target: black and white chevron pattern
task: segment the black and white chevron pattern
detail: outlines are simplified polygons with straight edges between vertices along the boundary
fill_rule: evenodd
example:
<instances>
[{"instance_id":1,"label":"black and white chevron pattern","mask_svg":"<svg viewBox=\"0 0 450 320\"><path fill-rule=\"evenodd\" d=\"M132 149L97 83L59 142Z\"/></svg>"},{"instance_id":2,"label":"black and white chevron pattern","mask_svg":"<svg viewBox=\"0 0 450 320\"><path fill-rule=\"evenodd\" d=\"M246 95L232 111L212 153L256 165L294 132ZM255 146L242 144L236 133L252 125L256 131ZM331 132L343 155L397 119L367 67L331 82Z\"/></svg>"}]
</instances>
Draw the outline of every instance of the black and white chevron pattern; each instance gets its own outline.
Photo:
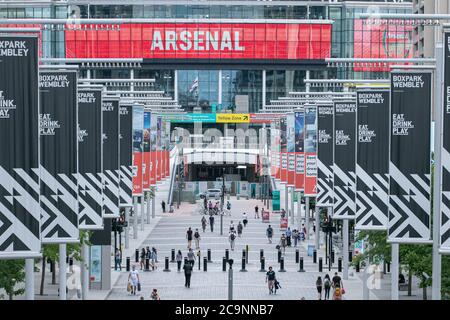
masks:
<instances>
[{"instance_id":1,"label":"black and white chevron pattern","mask_svg":"<svg viewBox=\"0 0 450 320\"><path fill-rule=\"evenodd\" d=\"M133 206L132 191L133 186L132 183L132 166L126 166L122 165L120 169L120 206L123 207Z\"/></svg>"},{"instance_id":2,"label":"black and white chevron pattern","mask_svg":"<svg viewBox=\"0 0 450 320\"><path fill-rule=\"evenodd\" d=\"M318 173L317 185L317 189L318 193L317 194L316 206L322 207L326 207L333 206L333 172L331 168L327 166L319 159L317 159Z\"/></svg>"},{"instance_id":3,"label":"black and white chevron pattern","mask_svg":"<svg viewBox=\"0 0 450 320\"><path fill-rule=\"evenodd\" d=\"M348 174L342 170L335 163L333 167L334 177L333 176L334 182L333 190L334 196L333 215L333 219L352 219L355 217L356 209L356 194L355 172L348 172Z\"/></svg>"},{"instance_id":4,"label":"black and white chevron pattern","mask_svg":"<svg viewBox=\"0 0 450 320\"><path fill-rule=\"evenodd\" d=\"M356 230L386 230L387 226L388 216L389 186L389 174L369 174L357 164L356 169L357 182L356 203L357 212L356 213Z\"/></svg>"},{"instance_id":5,"label":"black and white chevron pattern","mask_svg":"<svg viewBox=\"0 0 450 320\"><path fill-rule=\"evenodd\" d=\"M77 175L78 179L78 188L79 210L79 228L86 230L103 229L103 206L102 183L102 174L100 173L92 174L94 173L86 173L82 174L80 173Z\"/></svg>"},{"instance_id":6,"label":"black and white chevron pattern","mask_svg":"<svg viewBox=\"0 0 450 320\"><path fill-rule=\"evenodd\" d=\"M37 175L30 176L24 169L14 169L14 176L10 175L7 170L0 166L0 258L4 255L10 258L15 256L19 257L24 256L28 257L39 256L41 248L40 228L39 183L39 179Z\"/></svg>"},{"instance_id":7,"label":"black and white chevron pattern","mask_svg":"<svg viewBox=\"0 0 450 320\"><path fill-rule=\"evenodd\" d=\"M441 158L442 166L442 180L441 205L441 212L440 241L440 249L449 252L450 250L450 153L444 148L442 148Z\"/></svg>"},{"instance_id":8,"label":"black and white chevron pattern","mask_svg":"<svg viewBox=\"0 0 450 320\"><path fill-rule=\"evenodd\" d=\"M422 174L412 174L405 176L391 161L389 170L390 176L389 205L389 240L395 242L414 242L421 243L430 241L430 212L431 208L430 197L430 176Z\"/></svg>"},{"instance_id":9,"label":"black and white chevron pattern","mask_svg":"<svg viewBox=\"0 0 450 320\"><path fill-rule=\"evenodd\" d=\"M35 170L35 174L40 174L41 184L41 195L40 199L41 209L41 221L42 243L60 243L73 242L79 240L78 219L78 215L79 209L77 196L78 192L77 179L65 174L59 174L55 176L50 173L41 165L40 168Z\"/></svg>"},{"instance_id":10,"label":"black and white chevron pattern","mask_svg":"<svg viewBox=\"0 0 450 320\"><path fill-rule=\"evenodd\" d=\"M104 218L117 218L120 216L119 207L119 185L120 181L119 174L119 170L104 170L103 180L104 184L103 193Z\"/></svg>"}]
</instances>

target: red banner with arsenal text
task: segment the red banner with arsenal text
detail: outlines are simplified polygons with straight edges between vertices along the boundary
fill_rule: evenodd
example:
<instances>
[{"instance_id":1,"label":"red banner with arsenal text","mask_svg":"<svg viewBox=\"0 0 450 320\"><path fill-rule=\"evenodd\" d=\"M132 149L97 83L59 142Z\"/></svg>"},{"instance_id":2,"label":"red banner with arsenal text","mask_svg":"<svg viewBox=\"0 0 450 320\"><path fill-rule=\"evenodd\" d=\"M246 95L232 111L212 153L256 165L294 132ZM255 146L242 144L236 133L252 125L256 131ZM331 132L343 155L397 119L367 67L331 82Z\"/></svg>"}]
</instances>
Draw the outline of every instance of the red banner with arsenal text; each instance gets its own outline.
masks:
<instances>
[{"instance_id":1,"label":"red banner with arsenal text","mask_svg":"<svg viewBox=\"0 0 450 320\"><path fill-rule=\"evenodd\" d=\"M101 25L83 25L76 29L68 27L65 32L67 58L133 58L156 59L278 59L301 60L324 59L330 57L332 24L318 21L317 23L171 23L122 24L118 29L110 30Z\"/></svg>"}]
</instances>

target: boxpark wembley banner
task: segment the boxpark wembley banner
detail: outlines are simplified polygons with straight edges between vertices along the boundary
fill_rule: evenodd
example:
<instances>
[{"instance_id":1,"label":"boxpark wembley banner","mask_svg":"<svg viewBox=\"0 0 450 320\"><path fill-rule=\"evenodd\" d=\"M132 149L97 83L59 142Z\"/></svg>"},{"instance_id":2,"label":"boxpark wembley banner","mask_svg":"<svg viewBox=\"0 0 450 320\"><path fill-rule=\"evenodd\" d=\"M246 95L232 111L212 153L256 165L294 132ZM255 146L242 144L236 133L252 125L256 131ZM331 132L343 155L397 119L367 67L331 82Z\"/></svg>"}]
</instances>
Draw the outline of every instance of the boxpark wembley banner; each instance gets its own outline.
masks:
<instances>
[{"instance_id":1,"label":"boxpark wembley banner","mask_svg":"<svg viewBox=\"0 0 450 320\"><path fill-rule=\"evenodd\" d=\"M450 252L450 33L446 32L444 36L444 46L445 50L444 61L444 101L442 117L443 117L442 128L443 135L442 136L441 160L442 168L441 183L442 189L440 195L441 214L440 239L440 251Z\"/></svg>"},{"instance_id":2,"label":"boxpark wembley banner","mask_svg":"<svg viewBox=\"0 0 450 320\"><path fill-rule=\"evenodd\" d=\"M313 105L305 105L304 109L305 113L305 138L304 142L305 150L305 171L304 194L305 196L314 197L317 195L317 129L317 106Z\"/></svg>"},{"instance_id":3,"label":"boxpark wembley banner","mask_svg":"<svg viewBox=\"0 0 450 320\"><path fill-rule=\"evenodd\" d=\"M119 104L120 116L120 144L119 148L120 160L120 189L119 193L120 197L120 207L129 207L133 206L132 197L133 185L132 181L133 177L132 156L133 147L132 146L132 105L125 105Z\"/></svg>"},{"instance_id":4,"label":"boxpark wembley banner","mask_svg":"<svg viewBox=\"0 0 450 320\"><path fill-rule=\"evenodd\" d=\"M102 229L103 227L103 162L102 123L102 89L78 89L78 161L79 165L78 180L79 222L79 229Z\"/></svg>"},{"instance_id":5,"label":"boxpark wembley banner","mask_svg":"<svg viewBox=\"0 0 450 320\"><path fill-rule=\"evenodd\" d=\"M317 159L318 176L317 181L317 193L316 206L325 207L332 207L334 202L333 191L333 170L334 158L333 154L334 132L334 109L333 105L317 105L317 111L318 117L317 124L318 128Z\"/></svg>"},{"instance_id":6,"label":"boxpark wembley banner","mask_svg":"<svg viewBox=\"0 0 450 320\"><path fill-rule=\"evenodd\" d=\"M40 234L39 175L32 171L39 167L39 131L38 127L39 119L38 72L38 36L0 36L0 56L0 184L0 258L9 258L36 257L40 256L41 244Z\"/></svg>"},{"instance_id":7,"label":"boxpark wembley banner","mask_svg":"<svg viewBox=\"0 0 450 320\"><path fill-rule=\"evenodd\" d=\"M287 133L286 137L287 143L287 159L288 163L287 170L287 185L291 187L295 187L295 156L296 158L295 151L295 117L294 113L288 113L286 116L286 122L287 126L286 127Z\"/></svg>"},{"instance_id":8,"label":"boxpark wembley banner","mask_svg":"<svg viewBox=\"0 0 450 320\"><path fill-rule=\"evenodd\" d=\"M143 137L143 191L150 191L150 177L151 159L151 155L150 150L151 152L150 141L151 119L151 111L144 110L144 121L143 126L144 124Z\"/></svg>"},{"instance_id":9,"label":"boxpark wembley banner","mask_svg":"<svg viewBox=\"0 0 450 320\"><path fill-rule=\"evenodd\" d=\"M362 90L357 92L357 132L358 136L357 145L356 176L357 176L356 187L356 202L357 206L356 219L356 229L361 230L386 230L388 221L389 159L389 121L390 117L389 110L389 90Z\"/></svg>"},{"instance_id":10,"label":"boxpark wembley banner","mask_svg":"<svg viewBox=\"0 0 450 320\"><path fill-rule=\"evenodd\" d=\"M356 157L356 101L341 101L339 102L334 102L334 143L333 190L334 195L333 214L333 219L354 219L356 211L355 195L356 191L355 165Z\"/></svg>"},{"instance_id":11,"label":"boxpark wembley banner","mask_svg":"<svg viewBox=\"0 0 450 320\"><path fill-rule=\"evenodd\" d=\"M41 175L41 195L40 199L41 209L41 229L42 243L66 243L78 241L79 237L78 220L79 209L78 200L78 129L77 118L78 114L77 71L41 71L39 77L40 99L39 129L40 137L40 168L36 173Z\"/></svg>"},{"instance_id":12,"label":"boxpark wembley banner","mask_svg":"<svg viewBox=\"0 0 450 320\"><path fill-rule=\"evenodd\" d=\"M304 110L302 106L299 111L294 111L295 119L295 156L296 160L295 161L295 189L298 191L304 191L304 171L305 167L304 162L304 147L305 125L305 119Z\"/></svg>"},{"instance_id":13,"label":"boxpark wembley banner","mask_svg":"<svg viewBox=\"0 0 450 320\"><path fill-rule=\"evenodd\" d=\"M389 196L389 208L388 241L396 243L428 243L431 237L430 230L430 212L431 208L430 197L430 172L431 104L432 72L397 71L391 73L391 130L390 135L391 143L389 173L390 177Z\"/></svg>"},{"instance_id":14,"label":"boxpark wembley banner","mask_svg":"<svg viewBox=\"0 0 450 320\"><path fill-rule=\"evenodd\" d=\"M142 163L143 153L143 139L144 117L144 107L141 105L133 105L132 110L133 144L133 196L143 196L142 173L142 169L143 161Z\"/></svg>"},{"instance_id":15,"label":"boxpark wembley banner","mask_svg":"<svg viewBox=\"0 0 450 320\"><path fill-rule=\"evenodd\" d=\"M103 192L103 198L104 218L115 218L119 217L119 205L120 175L119 171L120 163L119 155L120 151L120 139L119 98L104 97L102 102L103 118L103 179L104 183Z\"/></svg>"}]
</instances>

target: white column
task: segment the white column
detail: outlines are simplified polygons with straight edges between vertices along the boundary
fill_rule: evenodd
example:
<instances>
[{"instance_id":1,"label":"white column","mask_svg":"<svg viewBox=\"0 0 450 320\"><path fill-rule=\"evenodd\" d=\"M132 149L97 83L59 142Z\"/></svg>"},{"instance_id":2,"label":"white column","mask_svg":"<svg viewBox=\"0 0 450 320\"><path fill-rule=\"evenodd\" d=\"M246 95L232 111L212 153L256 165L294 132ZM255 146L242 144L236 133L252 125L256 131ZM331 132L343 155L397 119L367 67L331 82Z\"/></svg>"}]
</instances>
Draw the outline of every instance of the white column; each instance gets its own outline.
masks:
<instances>
[{"instance_id":1,"label":"white column","mask_svg":"<svg viewBox=\"0 0 450 320\"><path fill-rule=\"evenodd\" d=\"M297 206L297 215L298 219L297 223L298 227L297 230L301 230L301 217L302 219L301 212L301 199L302 197L300 192L299 191Z\"/></svg>"},{"instance_id":2,"label":"white column","mask_svg":"<svg viewBox=\"0 0 450 320\"><path fill-rule=\"evenodd\" d=\"M81 264L81 288L82 300L87 300L88 298L89 284L89 258L90 254L89 253L89 247L87 244L83 244L81 248L82 259Z\"/></svg>"},{"instance_id":3,"label":"white column","mask_svg":"<svg viewBox=\"0 0 450 320\"><path fill-rule=\"evenodd\" d=\"M316 206L315 209L315 248L317 251L318 252L320 248L320 210L319 210L320 208Z\"/></svg>"},{"instance_id":4,"label":"white column","mask_svg":"<svg viewBox=\"0 0 450 320\"><path fill-rule=\"evenodd\" d=\"M133 217L133 239L137 239L138 235L138 202L137 197L133 197L133 210L134 208Z\"/></svg>"},{"instance_id":5,"label":"white column","mask_svg":"<svg viewBox=\"0 0 450 320\"><path fill-rule=\"evenodd\" d=\"M291 187L291 216L292 226L294 226L295 222L295 211L294 196L295 192L294 187Z\"/></svg>"},{"instance_id":6,"label":"white column","mask_svg":"<svg viewBox=\"0 0 450 320\"><path fill-rule=\"evenodd\" d=\"M392 256L391 260L391 300L399 300L399 288L398 290L399 282L399 244L397 243L392 243L391 248L391 252Z\"/></svg>"},{"instance_id":7,"label":"white column","mask_svg":"<svg viewBox=\"0 0 450 320\"><path fill-rule=\"evenodd\" d=\"M144 222L145 212L144 195L143 195L140 197L141 201L141 208L140 212L141 222L141 231L144 231Z\"/></svg>"},{"instance_id":8,"label":"white column","mask_svg":"<svg viewBox=\"0 0 450 320\"><path fill-rule=\"evenodd\" d=\"M348 246L349 238L349 220L345 219L343 221L343 250L342 254L343 264L343 278L344 280L348 280L348 273L349 265L348 258L349 244Z\"/></svg>"},{"instance_id":9,"label":"white column","mask_svg":"<svg viewBox=\"0 0 450 320\"><path fill-rule=\"evenodd\" d=\"M368 301L366 300L370 300L370 293L368 285L369 276L371 276L368 273L369 268L369 264L367 260L366 261L366 265L363 271L363 300Z\"/></svg>"},{"instance_id":10,"label":"white column","mask_svg":"<svg viewBox=\"0 0 450 320\"><path fill-rule=\"evenodd\" d=\"M305 226L307 231L305 237L305 239L309 240L310 227L309 225L310 211L310 207L309 203L310 199L309 197L305 197L305 206L306 210L305 211Z\"/></svg>"},{"instance_id":11,"label":"white column","mask_svg":"<svg viewBox=\"0 0 450 320\"><path fill-rule=\"evenodd\" d=\"M66 270L67 269L66 262L67 253L66 248L66 244L59 244L59 300L65 300L67 299L66 292L66 285L67 281Z\"/></svg>"},{"instance_id":12,"label":"white column","mask_svg":"<svg viewBox=\"0 0 450 320\"><path fill-rule=\"evenodd\" d=\"M125 239L125 249L129 249L129 244L130 222L130 207L125 207L125 221L126 221L128 226L125 229L124 227Z\"/></svg>"},{"instance_id":13,"label":"white column","mask_svg":"<svg viewBox=\"0 0 450 320\"><path fill-rule=\"evenodd\" d=\"M150 224L151 218L151 199L150 192L147 192L147 224Z\"/></svg>"},{"instance_id":14,"label":"white column","mask_svg":"<svg viewBox=\"0 0 450 320\"><path fill-rule=\"evenodd\" d=\"M153 192L154 196L153 195L152 202L152 217L154 220L156 213L156 187L154 187L152 188Z\"/></svg>"},{"instance_id":15,"label":"white column","mask_svg":"<svg viewBox=\"0 0 450 320\"><path fill-rule=\"evenodd\" d=\"M283 185L285 186L285 203L286 217L289 218L289 187L287 185Z\"/></svg>"},{"instance_id":16,"label":"white column","mask_svg":"<svg viewBox=\"0 0 450 320\"><path fill-rule=\"evenodd\" d=\"M26 285L25 292L26 296L26 300L34 300L34 291L35 287L34 282L34 259L25 259L25 277L26 277L25 281Z\"/></svg>"}]
</instances>

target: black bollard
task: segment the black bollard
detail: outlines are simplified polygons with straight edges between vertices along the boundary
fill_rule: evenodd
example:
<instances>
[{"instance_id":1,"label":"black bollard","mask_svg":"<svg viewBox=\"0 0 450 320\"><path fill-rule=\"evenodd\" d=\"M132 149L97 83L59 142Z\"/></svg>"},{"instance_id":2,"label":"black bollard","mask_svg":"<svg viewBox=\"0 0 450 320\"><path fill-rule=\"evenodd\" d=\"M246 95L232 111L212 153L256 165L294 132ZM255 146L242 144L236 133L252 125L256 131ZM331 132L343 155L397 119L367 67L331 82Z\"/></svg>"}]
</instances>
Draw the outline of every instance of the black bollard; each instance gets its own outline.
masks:
<instances>
[{"instance_id":1,"label":"black bollard","mask_svg":"<svg viewBox=\"0 0 450 320\"><path fill-rule=\"evenodd\" d=\"M303 257L300 257L299 264L299 268L298 272L305 272L304 267L304 262Z\"/></svg>"},{"instance_id":2,"label":"black bollard","mask_svg":"<svg viewBox=\"0 0 450 320\"><path fill-rule=\"evenodd\" d=\"M338 258L338 272L342 272L342 258Z\"/></svg>"},{"instance_id":3,"label":"black bollard","mask_svg":"<svg viewBox=\"0 0 450 320\"><path fill-rule=\"evenodd\" d=\"M225 252L225 257L228 262L229 259L229 249L226 249Z\"/></svg>"},{"instance_id":4,"label":"black bollard","mask_svg":"<svg viewBox=\"0 0 450 320\"><path fill-rule=\"evenodd\" d=\"M223 257L222 266L222 271L226 272L224 271L226 271L226 267L227 261L226 257Z\"/></svg>"},{"instance_id":5,"label":"black bollard","mask_svg":"<svg viewBox=\"0 0 450 320\"><path fill-rule=\"evenodd\" d=\"M263 257L260 258L261 269L258 271L262 272L266 272L265 267L265 258Z\"/></svg>"},{"instance_id":6,"label":"black bollard","mask_svg":"<svg viewBox=\"0 0 450 320\"><path fill-rule=\"evenodd\" d=\"M136 249L135 252L135 262L138 263L139 261L139 249Z\"/></svg>"},{"instance_id":7,"label":"black bollard","mask_svg":"<svg viewBox=\"0 0 450 320\"><path fill-rule=\"evenodd\" d=\"M173 262L171 263L175 262L175 249L172 249L171 252L171 261L169 262Z\"/></svg>"},{"instance_id":8,"label":"black bollard","mask_svg":"<svg viewBox=\"0 0 450 320\"><path fill-rule=\"evenodd\" d=\"M246 260L244 256L242 259L242 266L240 272L247 272L247 270L245 268L246 264Z\"/></svg>"},{"instance_id":9,"label":"black bollard","mask_svg":"<svg viewBox=\"0 0 450 320\"><path fill-rule=\"evenodd\" d=\"M162 271L166 272L170 272L169 265L169 257L165 257L165 269Z\"/></svg>"},{"instance_id":10,"label":"black bollard","mask_svg":"<svg viewBox=\"0 0 450 320\"><path fill-rule=\"evenodd\" d=\"M264 255L264 250L262 249L260 249L260 261L262 257L263 259Z\"/></svg>"},{"instance_id":11,"label":"black bollard","mask_svg":"<svg viewBox=\"0 0 450 320\"><path fill-rule=\"evenodd\" d=\"M207 257L204 257L203 260L203 271L206 272L207 270L207 266L208 260L207 262Z\"/></svg>"},{"instance_id":12,"label":"black bollard","mask_svg":"<svg viewBox=\"0 0 450 320\"><path fill-rule=\"evenodd\" d=\"M129 272L130 270L130 263L131 265L130 259L131 261L130 257L127 257L126 260L126 271Z\"/></svg>"},{"instance_id":13,"label":"black bollard","mask_svg":"<svg viewBox=\"0 0 450 320\"><path fill-rule=\"evenodd\" d=\"M385 263L387 264L387 272L390 273L390 262Z\"/></svg>"},{"instance_id":14,"label":"black bollard","mask_svg":"<svg viewBox=\"0 0 450 320\"><path fill-rule=\"evenodd\" d=\"M314 264L317 263L317 250L314 249L313 252L313 262Z\"/></svg>"},{"instance_id":15,"label":"black bollard","mask_svg":"<svg viewBox=\"0 0 450 320\"><path fill-rule=\"evenodd\" d=\"M286 270L284 268L284 257L281 257L280 260L280 268L279 272L286 272Z\"/></svg>"},{"instance_id":16,"label":"black bollard","mask_svg":"<svg viewBox=\"0 0 450 320\"><path fill-rule=\"evenodd\" d=\"M355 267L357 273L358 272L359 274L360 270L360 265L358 261Z\"/></svg>"},{"instance_id":17,"label":"black bollard","mask_svg":"<svg viewBox=\"0 0 450 320\"><path fill-rule=\"evenodd\" d=\"M323 264L322 257L320 257L319 260L319 272L322 272L323 267L322 262Z\"/></svg>"},{"instance_id":18,"label":"black bollard","mask_svg":"<svg viewBox=\"0 0 450 320\"><path fill-rule=\"evenodd\" d=\"M278 249L278 263L280 263L282 254L281 249Z\"/></svg>"},{"instance_id":19,"label":"black bollard","mask_svg":"<svg viewBox=\"0 0 450 320\"><path fill-rule=\"evenodd\" d=\"M242 258L245 259L246 259L246 251L244 248L242 251Z\"/></svg>"},{"instance_id":20,"label":"black bollard","mask_svg":"<svg viewBox=\"0 0 450 320\"><path fill-rule=\"evenodd\" d=\"M69 259L69 266L73 266L73 259L71 256Z\"/></svg>"},{"instance_id":21,"label":"black bollard","mask_svg":"<svg viewBox=\"0 0 450 320\"><path fill-rule=\"evenodd\" d=\"M202 256L198 255L198 268L199 272L201 269L201 257Z\"/></svg>"},{"instance_id":22,"label":"black bollard","mask_svg":"<svg viewBox=\"0 0 450 320\"><path fill-rule=\"evenodd\" d=\"M353 253L350 249L349 251L349 262L352 262L353 258Z\"/></svg>"},{"instance_id":23,"label":"black bollard","mask_svg":"<svg viewBox=\"0 0 450 320\"><path fill-rule=\"evenodd\" d=\"M146 258L145 261L145 271L149 271L149 258Z\"/></svg>"},{"instance_id":24,"label":"black bollard","mask_svg":"<svg viewBox=\"0 0 450 320\"><path fill-rule=\"evenodd\" d=\"M208 249L207 252L207 260L208 262L212 262L211 257L211 249Z\"/></svg>"},{"instance_id":25,"label":"black bollard","mask_svg":"<svg viewBox=\"0 0 450 320\"><path fill-rule=\"evenodd\" d=\"M335 262L335 253L333 249L331 252L331 263L334 264Z\"/></svg>"},{"instance_id":26,"label":"black bollard","mask_svg":"<svg viewBox=\"0 0 450 320\"><path fill-rule=\"evenodd\" d=\"M245 249L246 251L246 264L248 264L249 256L249 247L247 244Z\"/></svg>"},{"instance_id":27,"label":"black bollard","mask_svg":"<svg viewBox=\"0 0 450 320\"><path fill-rule=\"evenodd\" d=\"M296 249L295 254L295 263L299 263L299 249Z\"/></svg>"}]
</instances>

